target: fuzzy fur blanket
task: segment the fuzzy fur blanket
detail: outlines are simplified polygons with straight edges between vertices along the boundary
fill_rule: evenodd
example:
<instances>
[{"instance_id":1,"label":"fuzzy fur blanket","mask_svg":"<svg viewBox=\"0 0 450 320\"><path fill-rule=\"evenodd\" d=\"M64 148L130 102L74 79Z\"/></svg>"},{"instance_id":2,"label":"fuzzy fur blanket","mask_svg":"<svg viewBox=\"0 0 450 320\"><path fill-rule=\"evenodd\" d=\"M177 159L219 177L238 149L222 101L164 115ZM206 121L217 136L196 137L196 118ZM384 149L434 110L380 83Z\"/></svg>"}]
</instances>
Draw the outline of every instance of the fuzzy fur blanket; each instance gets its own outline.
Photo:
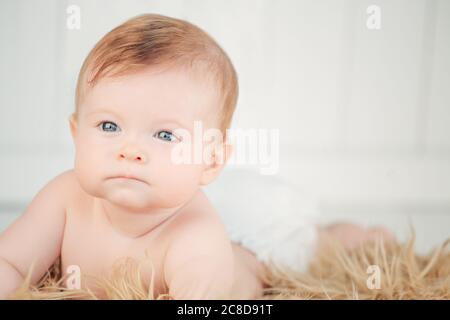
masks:
<instances>
[{"instance_id":1,"label":"fuzzy fur blanket","mask_svg":"<svg viewBox=\"0 0 450 320\"><path fill-rule=\"evenodd\" d=\"M320 251L310 265L308 271L304 273L293 272L285 267L269 264L270 272L265 280L268 285L261 299L450 299L450 253L448 249L450 239L425 256L415 255L414 246L415 238L413 234L408 242L401 244L384 244L380 241L365 243L355 250L347 251L335 243L329 244ZM152 286L145 288L139 276L139 264L127 259L113 269L108 278L98 279L108 299L172 299L167 294L156 297L152 295ZM36 286L29 286L30 272L21 287L10 297L14 299L98 299L92 292L66 289L62 286L64 279L61 275L58 260ZM379 271L379 280L375 287L368 282L373 272L373 265Z\"/></svg>"}]
</instances>

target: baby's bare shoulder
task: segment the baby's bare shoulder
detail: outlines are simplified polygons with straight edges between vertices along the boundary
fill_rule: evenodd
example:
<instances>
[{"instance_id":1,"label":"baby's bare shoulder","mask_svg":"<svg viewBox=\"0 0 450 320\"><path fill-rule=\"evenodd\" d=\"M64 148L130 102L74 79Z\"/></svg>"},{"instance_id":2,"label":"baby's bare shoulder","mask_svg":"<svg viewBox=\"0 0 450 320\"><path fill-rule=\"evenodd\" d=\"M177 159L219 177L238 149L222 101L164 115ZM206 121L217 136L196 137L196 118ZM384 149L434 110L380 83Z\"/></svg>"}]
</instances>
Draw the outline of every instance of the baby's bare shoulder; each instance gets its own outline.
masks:
<instances>
[{"instance_id":1,"label":"baby's bare shoulder","mask_svg":"<svg viewBox=\"0 0 450 320\"><path fill-rule=\"evenodd\" d=\"M73 168L60 173L54 177L38 192L43 195L40 197L46 201L53 202L63 209L66 213L75 208L79 208L83 205L91 202L92 197L82 190Z\"/></svg>"},{"instance_id":2,"label":"baby's bare shoulder","mask_svg":"<svg viewBox=\"0 0 450 320\"><path fill-rule=\"evenodd\" d=\"M192 202L180 213L180 217L175 226L173 242L182 242L188 239L190 243L192 243L209 239L209 243L213 244L217 242L229 241L225 227L219 215L206 196L202 191L199 191Z\"/></svg>"},{"instance_id":3,"label":"baby's bare shoulder","mask_svg":"<svg viewBox=\"0 0 450 320\"><path fill-rule=\"evenodd\" d=\"M75 173L73 169L71 169L63 172L58 175L53 179L57 181L58 181L61 186L62 187L63 187L62 191L68 191L69 188L73 188L77 181L76 178Z\"/></svg>"},{"instance_id":4,"label":"baby's bare shoulder","mask_svg":"<svg viewBox=\"0 0 450 320\"><path fill-rule=\"evenodd\" d=\"M68 207L77 204L87 201L90 196L84 192L80 185L75 173L74 169L70 169L63 172L54 178L54 181L58 184L59 188L59 196L64 200Z\"/></svg>"},{"instance_id":5,"label":"baby's bare shoulder","mask_svg":"<svg viewBox=\"0 0 450 320\"><path fill-rule=\"evenodd\" d=\"M176 222L176 226L172 231L171 239L166 256L166 260L172 260L188 259L197 256L214 256L219 255L224 252L228 252L231 247L231 242L227 234L225 227L217 213L209 202L205 195L202 193L197 195L193 202L184 211L180 213L180 219Z\"/></svg>"},{"instance_id":6,"label":"baby's bare shoulder","mask_svg":"<svg viewBox=\"0 0 450 320\"><path fill-rule=\"evenodd\" d=\"M74 194L76 187L77 181L72 168L71 170L67 170L61 173L54 177L42 188L41 192L45 192L49 193L54 200L62 204L68 203L71 198Z\"/></svg>"}]
</instances>

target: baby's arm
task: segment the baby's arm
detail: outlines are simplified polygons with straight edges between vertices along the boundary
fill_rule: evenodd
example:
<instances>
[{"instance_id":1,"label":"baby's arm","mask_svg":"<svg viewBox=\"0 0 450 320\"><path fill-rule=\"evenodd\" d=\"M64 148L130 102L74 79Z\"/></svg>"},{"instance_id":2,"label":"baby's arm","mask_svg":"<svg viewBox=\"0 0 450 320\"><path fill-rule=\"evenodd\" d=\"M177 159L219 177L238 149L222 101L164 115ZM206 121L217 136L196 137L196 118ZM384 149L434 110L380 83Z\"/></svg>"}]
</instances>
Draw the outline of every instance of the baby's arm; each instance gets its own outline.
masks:
<instances>
[{"instance_id":1,"label":"baby's arm","mask_svg":"<svg viewBox=\"0 0 450 320\"><path fill-rule=\"evenodd\" d=\"M166 283L169 289L169 295L177 300L184 299L229 299L233 285L234 273L234 266L232 246L230 241L223 226L209 221L202 221L187 226L177 234L167 253L164 264L164 274Z\"/></svg>"},{"instance_id":2,"label":"baby's arm","mask_svg":"<svg viewBox=\"0 0 450 320\"><path fill-rule=\"evenodd\" d=\"M31 283L34 284L40 279L56 259L60 253L60 249L62 241L65 222L65 201L71 172L67 171L54 178L41 189L28 206L23 214L10 226L0 235L0 299L5 299L21 285L32 263L35 262L31 279Z\"/></svg>"}]
</instances>

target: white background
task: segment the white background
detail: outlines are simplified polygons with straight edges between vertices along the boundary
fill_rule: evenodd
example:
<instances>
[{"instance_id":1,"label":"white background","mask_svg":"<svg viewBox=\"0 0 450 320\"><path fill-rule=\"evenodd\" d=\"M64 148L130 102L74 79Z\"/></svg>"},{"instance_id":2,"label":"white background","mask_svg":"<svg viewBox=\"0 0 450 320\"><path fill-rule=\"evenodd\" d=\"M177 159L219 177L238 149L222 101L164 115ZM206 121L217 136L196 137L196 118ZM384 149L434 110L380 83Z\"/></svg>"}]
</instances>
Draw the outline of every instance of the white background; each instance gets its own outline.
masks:
<instances>
[{"instance_id":1,"label":"white background","mask_svg":"<svg viewBox=\"0 0 450 320\"><path fill-rule=\"evenodd\" d=\"M323 222L347 218L364 225L387 224L404 240L411 222L416 229L420 251L426 251L450 235L450 0L403 0L367 1L363 0L259 1L184 1L180 0L158 1L70 1L52 0L38 1L1 1L0 10L0 230L6 227L23 209L41 187L54 176L73 166L73 150L67 119L73 109L75 83L81 63L94 44L109 30L135 15L147 12L159 13L188 20L198 25L212 35L230 55L239 74L240 96L233 127L279 129L281 139L279 176L292 180L319 197ZM77 4L81 10L81 30L69 30L66 26L67 6ZM381 7L381 30L368 30L366 8L372 4Z\"/></svg>"}]
</instances>

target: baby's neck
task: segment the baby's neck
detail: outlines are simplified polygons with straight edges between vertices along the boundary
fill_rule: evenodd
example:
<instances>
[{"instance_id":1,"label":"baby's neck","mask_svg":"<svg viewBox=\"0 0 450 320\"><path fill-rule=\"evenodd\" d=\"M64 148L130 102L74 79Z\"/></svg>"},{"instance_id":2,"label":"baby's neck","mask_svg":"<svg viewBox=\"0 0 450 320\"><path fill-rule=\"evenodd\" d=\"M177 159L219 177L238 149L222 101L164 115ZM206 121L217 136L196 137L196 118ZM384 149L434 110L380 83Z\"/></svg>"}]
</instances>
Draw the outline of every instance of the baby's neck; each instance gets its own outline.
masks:
<instances>
[{"instance_id":1,"label":"baby's neck","mask_svg":"<svg viewBox=\"0 0 450 320\"><path fill-rule=\"evenodd\" d=\"M133 211L132 209L117 205L104 199L96 198L98 208L100 212L108 221L112 228L113 228L118 232L123 235L130 238L138 238L146 235L154 231L164 224L168 220L179 212L181 208L187 204L183 204L174 208L153 208L146 211Z\"/></svg>"}]
</instances>

